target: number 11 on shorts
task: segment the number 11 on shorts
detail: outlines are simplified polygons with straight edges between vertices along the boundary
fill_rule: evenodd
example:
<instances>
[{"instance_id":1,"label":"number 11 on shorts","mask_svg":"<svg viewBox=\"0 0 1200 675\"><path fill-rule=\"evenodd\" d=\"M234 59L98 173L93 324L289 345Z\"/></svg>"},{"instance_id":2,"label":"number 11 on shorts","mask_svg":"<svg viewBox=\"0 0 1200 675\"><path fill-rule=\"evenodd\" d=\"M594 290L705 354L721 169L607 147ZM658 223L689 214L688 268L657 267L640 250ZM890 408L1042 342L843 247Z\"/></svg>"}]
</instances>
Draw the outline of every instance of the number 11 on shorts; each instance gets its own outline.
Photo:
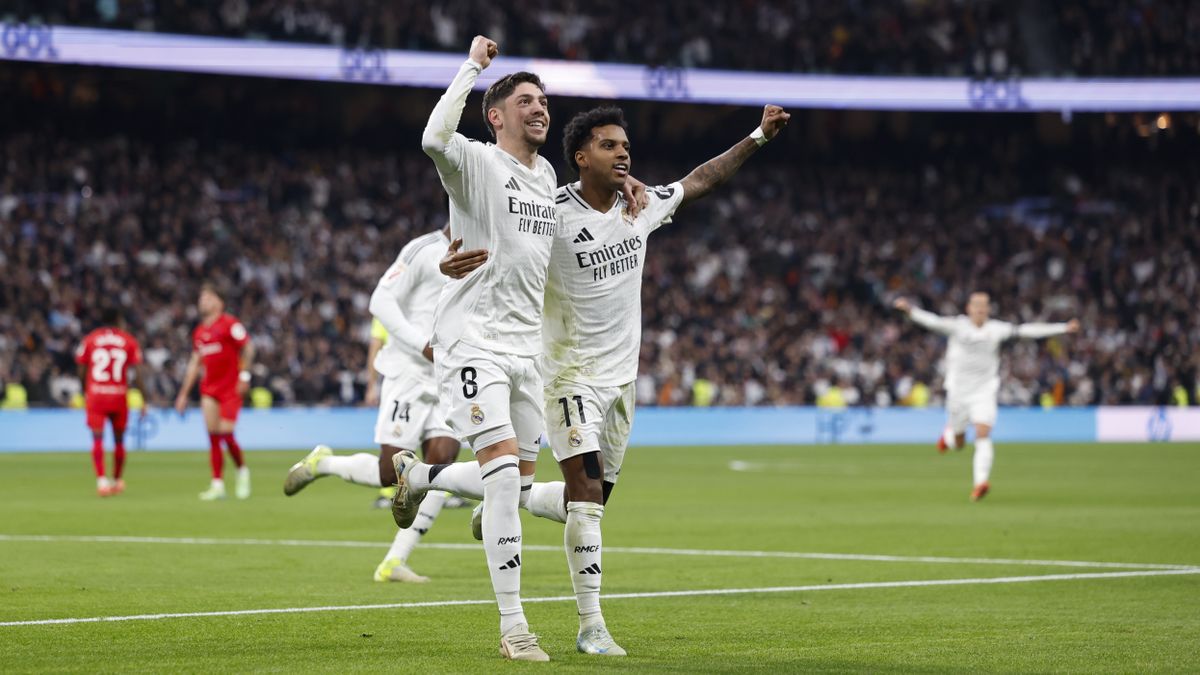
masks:
<instances>
[{"instance_id":1,"label":"number 11 on shorts","mask_svg":"<svg viewBox=\"0 0 1200 675\"><path fill-rule=\"evenodd\" d=\"M562 406L564 413L564 418L565 426L569 427L573 426L571 420L571 413L568 398L564 396L558 400ZM581 395L575 395L571 397L577 405L579 416L579 424L586 424L583 404Z\"/></svg>"}]
</instances>

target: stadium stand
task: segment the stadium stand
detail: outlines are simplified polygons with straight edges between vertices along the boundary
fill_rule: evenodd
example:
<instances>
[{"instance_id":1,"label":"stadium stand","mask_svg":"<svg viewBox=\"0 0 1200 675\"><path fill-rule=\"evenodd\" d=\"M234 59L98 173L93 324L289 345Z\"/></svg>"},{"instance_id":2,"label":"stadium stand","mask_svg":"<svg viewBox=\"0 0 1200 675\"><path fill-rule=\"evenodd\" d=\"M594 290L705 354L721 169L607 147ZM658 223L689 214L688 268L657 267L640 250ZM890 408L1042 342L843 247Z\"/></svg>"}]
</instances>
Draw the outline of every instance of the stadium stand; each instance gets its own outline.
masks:
<instances>
[{"instance_id":1,"label":"stadium stand","mask_svg":"<svg viewBox=\"0 0 1200 675\"><path fill-rule=\"evenodd\" d=\"M575 60L610 61L726 69L890 75L1200 75L1200 7L1186 0L1121 1L1077 0L1055 3L1016 3L993 0L890 0L886 2L821 3L804 0L751 0L703 5L679 0L646 4L628 0L605 0L588 3L523 0L501 3L466 0L446 3L312 0L225 0L210 3L114 1L113 2L25 1L13 3L0 18L129 29L380 48L456 51L479 31L500 39L514 54Z\"/></svg>"},{"instance_id":2,"label":"stadium stand","mask_svg":"<svg viewBox=\"0 0 1200 675\"><path fill-rule=\"evenodd\" d=\"M1002 319L1081 319L1087 328L1079 339L1017 344L1008 350L1000 401L1007 404L1178 403L1180 389L1194 405L1200 336L1193 300L1200 294L1200 183L1197 116L1077 116L1070 124L1053 115L1007 117L822 112L798 113L785 155L805 157L803 163L773 163L769 153L737 176L730 188L686 210L654 238L644 289L645 332L639 398L646 405L813 404L833 386L844 402L879 406L938 403L939 338L913 329L886 308L899 293L947 314L975 287L992 291ZM106 304L119 304L142 339L153 378L145 387L152 403L173 395L185 363L198 283L211 278L231 292L231 308L247 323L260 350L254 381L279 405L299 402L353 404L362 399L369 292L393 256L410 237L442 226L446 214L437 178L416 144L419 128L387 114L350 114L370 107L335 86L317 103L264 84L210 77L186 98L162 75L80 77L31 68L5 77L20 94L3 104L8 126L0 152L0 322L0 382L21 384L30 405L64 405L79 390L70 353ZM632 104L635 174L651 182L671 181L733 140L746 111L677 107L670 113ZM304 132L317 114L278 120L278 107L358 121L392 135L333 147ZM211 109L237 105L238 88L268 91L269 107L214 121ZM388 92L396 110L427 109L428 92ZM557 122L592 101L556 102ZM165 122L155 95L175 101ZM553 136L546 152L562 168ZM244 131L271 127L283 137Z\"/></svg>"}]
</instances>

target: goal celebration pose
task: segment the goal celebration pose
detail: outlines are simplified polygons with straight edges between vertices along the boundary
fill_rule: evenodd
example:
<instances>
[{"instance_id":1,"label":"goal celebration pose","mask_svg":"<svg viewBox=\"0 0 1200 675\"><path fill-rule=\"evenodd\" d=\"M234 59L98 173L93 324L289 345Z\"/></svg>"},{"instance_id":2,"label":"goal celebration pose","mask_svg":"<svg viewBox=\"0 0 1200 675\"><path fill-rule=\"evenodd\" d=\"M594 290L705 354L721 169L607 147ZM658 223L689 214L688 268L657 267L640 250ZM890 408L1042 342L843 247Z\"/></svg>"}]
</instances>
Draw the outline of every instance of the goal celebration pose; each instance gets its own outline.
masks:
<instances>
[{"instance_id":1,"label":"goal celebration pose","mask_svg":"<svg viewBox=\"0 0 1200 675\"><path fill-rule=\"evenodd\" d=\"M565 523L564 544L580 620L577 649L590 654L625 655L609 633L600 610L602 540L600 525L606 503L619 475L632 427L641 332L641 278L650 234L669 221L678 208L708 194L733 175L747 158L785 127L790 115L778 106L767 105L758 129L726 152L700 166L679 181L648 190L649 204L636 215L631 215L621 194L631 167L630 144L622 111L611 107L594 109L574 117L564 131L564 155L581 179L556 193L557 223L546 290L541 366L546 385L543 398L547 435L566 482L532 483L527 502L530 513ZM405 477L415 494L430 486L475 495L468 476L457 467L432 467L416 464ZM470 251L448 257L442 270L459 278L479 267ZM488 504L486 498L473 516L475 537L488 541L479 516Z\"/></svg>"},{"instance_id":2,"label":"goal celebration pose","mask_svg":"<svg viewBox=\"0 0 1200 675\"><path fill-rule=\"evenodd\" d=\"M1078 320L1073 319L1065 323L1030 323L1016 324L990 319L990 296L982 291L970 294L965 315L945 317L914 307L905 297L894 300L894 307L907 315L915 324L948 337L944 384L946 392L947 425L938 441L938 450L944 453L950 446L960 450L965 442L965 434L969 424L973 424L976 432L973 462L974 485L970 499L977 502L989 493L994 453L991 432L995 425L998 411L997 398L999 388L1000 346L1006 341L1018 338L1037 339L1078 332L1080 327Z\"/></svg>"}]
</instances>

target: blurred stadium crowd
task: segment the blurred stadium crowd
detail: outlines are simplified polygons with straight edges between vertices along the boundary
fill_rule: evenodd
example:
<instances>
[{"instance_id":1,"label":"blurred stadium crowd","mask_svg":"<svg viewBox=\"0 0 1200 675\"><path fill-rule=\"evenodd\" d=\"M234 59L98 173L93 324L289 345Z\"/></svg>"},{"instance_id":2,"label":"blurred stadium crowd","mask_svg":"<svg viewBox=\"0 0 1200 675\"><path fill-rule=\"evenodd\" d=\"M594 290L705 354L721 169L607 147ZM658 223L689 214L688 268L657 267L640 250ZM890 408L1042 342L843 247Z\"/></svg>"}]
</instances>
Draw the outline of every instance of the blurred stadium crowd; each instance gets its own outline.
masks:
<instances>
[{"instance_id":1,"label":"blurred stadium crowd","mask_svg":"<svg viewBox=\"0 0 1200 675\"><path fill-rule=\"evenodd\" d=\"M1001 402L1008 404L1195 403L1200 333L1194 298L1200 297L1200 117L1087 116L1068 124L1055 116L1011 117L875 115L868 135L849 133L854 116L830 112L798 115L787 138L755 158L720 192L680 213L675 224L655 233L645 275L640 403L665 405L804 404L924 405L938 402L943 339L912 327L887 308L900 293L937 312L956 313L972 289L991 290L1001 319L1084 321L1084 334L1074 339L1018 343L1005 349ZM445 224L445 199L429 160L417 149L418 126L397 131L411 143L279 147L175 132L167 141L143 138L127 123L126 133L67 136L29 129L4 134L0 160L0 381L22 383L32 404L64 404L78 388L71 352L108 304L120 306L143 343L152 376L144 388L153 403L173 396L187 360L199 283L211 279L227 292L230 310L247 324L259 350L254 383L271 391L276 402L357 404L364 393L369 293L406 240ZM634 173L652 184L673 181L709 155L681 158L678 147L725 148L752 120L727 112L713 128L654 149L673 119L643 122L645 109L633 110ZM1041 125L1069 141L1046 145L1030 127ZM888 126L918 125L900 140L890 139ZM544 153L561 166L554 139Z\"/></svg>"},{"instance_id":2,"label":"blurred stadium crowd","mask_svg":"<svg viewBox=\"0 0 1200 675\"><path fill-rule=\"evenodd\" d=\"M516 0L500 3L471 0L432 3L413 0L344 2L333 0L222 0L200 3L181 0L17 0L0 18L169 32L322 43L359 47L460 51L475 33L484 32L504 45L507 53L541 57L715 68L863 74L966 75L1200 75L1200 4L1186 0L1067 0L1051 3L986 0L905 0L834 2L807 0L743 0L725 3L700 3L676 0L648 3L625 0L574 1Z\"/></svg>"}]
</instances>

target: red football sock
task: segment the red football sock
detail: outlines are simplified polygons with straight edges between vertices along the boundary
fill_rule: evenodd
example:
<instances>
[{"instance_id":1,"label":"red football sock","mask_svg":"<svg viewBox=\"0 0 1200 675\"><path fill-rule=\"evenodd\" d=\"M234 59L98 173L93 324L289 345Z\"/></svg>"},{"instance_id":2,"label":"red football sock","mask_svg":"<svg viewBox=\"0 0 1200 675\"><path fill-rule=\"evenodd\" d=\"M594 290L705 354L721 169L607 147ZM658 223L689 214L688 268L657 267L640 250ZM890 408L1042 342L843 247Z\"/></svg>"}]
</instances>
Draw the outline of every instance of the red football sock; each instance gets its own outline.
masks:
<instances>
[{"instance_id":1,"label":"red football sock","mask_svg":"<svg viewBox=\"0 0 1200 675\"><path fill-rule=\"evenodd\" d=\"M115 442L114 449L114 480L118 480L122 478L124 465L126 456L126 452L123 440Z\"/></svg>"},{"instance_id":2,"label":"red football sock","mask_svg":"<svg viewBox=\"0 0 1200 675\"><path fill-rule=\"evenodd\" d=\"M235 439L232 433L223 434L223 438L230 455L237 467L240 468L244 466L244 459L242 451L239 445Z\"/></svg>"},{"instance_id":3,"label":"red football sock","mask_svg":"<svg viewBox=\"0 0 1200 675\"><path fill-rule=\"evenodd\" d=\"M218 434L210 434L210 460L212 471L212 475L214 479L222 479L223 475L223 455L221 447L221 436Z\"/></svg>"},{"instance_id":4,"label":"red football sock","mask_svg":"<svg viewBox=\"0 0 1200 675\"><path fill-rule=\"evenodd\" d=\"M93 436L92 457L95 473L98 479L105 476L105 464L103 446L103 441L102 437Z\"/></svg>"}]
</instances>

